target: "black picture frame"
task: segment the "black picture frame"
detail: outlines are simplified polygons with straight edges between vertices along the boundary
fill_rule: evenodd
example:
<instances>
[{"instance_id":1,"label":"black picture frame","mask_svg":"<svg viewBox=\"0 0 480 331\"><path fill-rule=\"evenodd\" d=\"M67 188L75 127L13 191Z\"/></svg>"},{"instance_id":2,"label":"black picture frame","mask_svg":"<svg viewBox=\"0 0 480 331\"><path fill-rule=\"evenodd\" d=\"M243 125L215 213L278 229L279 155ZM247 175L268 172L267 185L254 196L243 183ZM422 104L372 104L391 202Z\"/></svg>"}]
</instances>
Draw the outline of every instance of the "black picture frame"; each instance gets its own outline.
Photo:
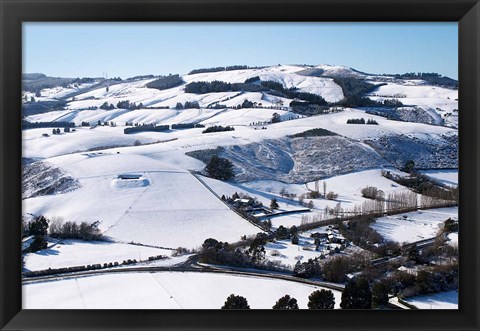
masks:
<instances>
[{"instance_id":1,"label":"black picture frame","mask_svg":"<svg viewBox=\"0 0 480 331\"><path fill-rule=\"evenodd\" d=\"M301 1L235 0L226 1L212 0L122 0L118 1L64 0L0 0L1 26L1 44L0 179L1 214L0 283L0 330L309 330L480 330L479 300L479 223L480 115L480 4L473 0L443 0L401 1L355 0ZM378 22L391 21L459 22L459 110L460 168L459 175L460 201L459 213L460 225L460 272L459 309L444 311L437 310L395 311L285 311L262 310L242 311L198 310L22 310L21 299L20 231L21 207L21 96L22 22L30 21L301 21L374 21Z\"/></svg>"}]
</instances>

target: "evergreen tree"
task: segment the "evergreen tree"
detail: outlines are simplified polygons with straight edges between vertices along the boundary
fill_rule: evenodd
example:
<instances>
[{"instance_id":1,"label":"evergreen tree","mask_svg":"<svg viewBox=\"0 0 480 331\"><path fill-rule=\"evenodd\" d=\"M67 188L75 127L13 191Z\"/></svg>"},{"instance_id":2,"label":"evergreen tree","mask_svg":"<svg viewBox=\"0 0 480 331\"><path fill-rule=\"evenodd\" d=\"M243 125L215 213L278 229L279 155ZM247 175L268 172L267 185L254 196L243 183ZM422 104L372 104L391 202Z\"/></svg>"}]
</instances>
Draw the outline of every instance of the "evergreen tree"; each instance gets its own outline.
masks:
<instances>
[{"instance_id":1,"label":"evergreen tree","mask_svg":"<svg viewBox=\"0 0 480 331\"><path fill-rule=\"evenodd\" d=\"M270 207L272 209L278 209L279 207L278 203L276 199L277 198L273 198L272 200L271 198Z\"/></svg>"},{"instance_id":2,"label":"evergreen tree","mask_svg":"<svg viewBox=\"0 0 480 331\"><path fill-rule=\"evenodd\" d=\"M293 234L295 235L292 235L291 242L292 244L297 245L299 244L299 238L297 234Z\"/></svg>"},{"instance_id":3,"label":"evergreen tree","mask_svg":"<svg viewBox=\"0 0 480 331\"><path fill-rule=\"evenodd\" d=\"M372 304L372 297L368 282L366 279L362 278L359 279L353 278L347 284L342 294L342 300L340 306L344 309L370 309Z\"/></svg>"},{"instance_id":4,"label":"evergreen tree","mask_svg":"<svg viewBox=\"0 0 480 331\"><path fill-rule=\"evenodd\" d=\"M375 283L372 287L372 306L376 308L377 307L385 306L388 302L389 301L388 296L388 289L383 283L377 282L379 283Z\"/></svg>"},{"instance_id":5,"label":"evergreen tree","mask_svg":"<svg viewBox=\"0 0 480 331\"><path fill-rule=\"evenodd\" d=\"M250 309L250 306L249 306L246 298L232 294L226 299L226 300L224 304L221 308L222 309Z\"/></svg>"},{"instance_id":6,"label":"evergreen tree","mask_svg":"<svg viewBox=\"0 0 480 331\"><path fill-rule=\"evenodd\" d=\"M34 239L30 245L28 249L29 252L36 252L43 249L47 248L47 243L42 235L35 235Z\"/></svg>"},{"instance_id":7,"label":"evergreen tree","mask_svg":"<svg viewBox=\"0 0 480 331\"><path fill-rule=\"evenodd\" d=\"M219 156L214 155L210 160L205 169L209 176L215 179L228 180L234 177L233 169L233 165L228 159L222 158L217 157Z\"/></svg>"},{"instance_id":8,"label":"evergreen tree","mask_svg":"<svg viewBox=\"0 0 480 331\"><path fill-rule=\"evenodd\" d=\"M408 173L411 173L414 169L415 165L415 162L413 160L409 160L407 162L406 160L403 170L404 171Z\"/></svg>"},{"instance_id":9,"label":"evergreen tree","mask_svg":"<svg viewBox=\"0 0 480 331\"><path fill-rule=\"evenodd\" d=\"M290 295L286 295L282 297L281 297L272 308L272 309L281 310L288 310L299 309L299 307L296 299L289 296Z\"/></svg>"},{"instance_id":10,"label":"evergreen tree","mask_svg":"<svg viewBox=\"0 0 480 331\"><path fill-rule=\"evenodd\" d=\"M334 309L335 301L333 293L331 290L327 290L323 289L321 290L317 290L310 294L309 299L308 305L308 309Z\"/></svg>"},{"instance_id":11,"label":"evergreen tree","mask_svg":"<svg viewBox=\"0 0 480 331\"><path fill-rule=\"evenodd\" d=\"M271 123L277 123L281 122L281 118L279 114L275 112L275 114L274 112L271 119Z\"/></svg>"},{"instance_id":12,"label":"evergreen tree","mask_svg":"<svg viewBox=\"0 0 480 331\"><path fill-rule=\"evenodd\" d=\"M275 235L276 238L281 240L282 239L287 239L288 237L288 232L287 228L286 228L282 225L280 225L277 229Z\"/></svg>"},{"instance_id":13,"label":"evergreen tree","mask_svg":"<svg viewBox=\"0 0 480 331\"><path fill-rule=\"evenodd\" d=\"M47 219L43 216L39 216L34 219L34 220L30 222L28 227L28 231L30 235L39 236L43 236L47 234L49 220Z\"/></svg>"}]
</instances>

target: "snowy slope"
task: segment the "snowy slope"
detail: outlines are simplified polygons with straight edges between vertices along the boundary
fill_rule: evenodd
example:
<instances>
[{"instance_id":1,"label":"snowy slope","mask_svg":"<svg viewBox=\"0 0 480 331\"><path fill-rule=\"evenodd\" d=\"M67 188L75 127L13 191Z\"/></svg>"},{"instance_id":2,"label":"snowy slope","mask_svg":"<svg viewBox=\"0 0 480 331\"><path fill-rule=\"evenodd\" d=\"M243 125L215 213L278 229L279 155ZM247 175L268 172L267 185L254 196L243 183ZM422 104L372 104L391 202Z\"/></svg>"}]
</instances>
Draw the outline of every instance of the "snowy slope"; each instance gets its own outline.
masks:
<instances>
[{"instance_id":1,"label":"snowy slope","mask_svg":"<svg viewBox=\"0 0 480 331\"><path fill-rule=\"evenodd\" d=\"M407 106L416 106L428 111L436 121L440 124L442 119L446 125L457 128L458 126L458 90L444 88L436 86L424 85L424 81L417 81L413 80L402 84L389 82L385 85L379 87L370 94L370 98L375 100L382 101L385 99L397 99Z\"/></svg>"}]
</instances>

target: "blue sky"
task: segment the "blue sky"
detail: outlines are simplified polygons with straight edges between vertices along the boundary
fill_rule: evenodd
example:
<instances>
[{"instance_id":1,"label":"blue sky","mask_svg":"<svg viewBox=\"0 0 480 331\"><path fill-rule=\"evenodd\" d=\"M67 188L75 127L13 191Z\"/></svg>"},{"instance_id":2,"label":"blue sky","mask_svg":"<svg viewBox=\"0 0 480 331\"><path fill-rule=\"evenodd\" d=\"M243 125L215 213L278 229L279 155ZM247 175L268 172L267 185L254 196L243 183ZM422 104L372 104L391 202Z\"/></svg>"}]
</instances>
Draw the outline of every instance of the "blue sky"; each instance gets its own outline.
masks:
<instances>
[{"instance_id":1,"label":"blue sky","mask_svg":"<svg viewBox=\"0 0 480 331\"><path fill-rule=\"evenodd\" d=\"M118 76L125 78L146 74L156 75L174 73L184 74L196 68L241 64L253 66L283 64L319 64L346 65L365 72L373 73L435 72L458 79L458 23L452 23L34 23L23 24L23 73L41 72L51 76L68 77L100 77L106 72L109 77Z\"/></svg>"}]
</instances>

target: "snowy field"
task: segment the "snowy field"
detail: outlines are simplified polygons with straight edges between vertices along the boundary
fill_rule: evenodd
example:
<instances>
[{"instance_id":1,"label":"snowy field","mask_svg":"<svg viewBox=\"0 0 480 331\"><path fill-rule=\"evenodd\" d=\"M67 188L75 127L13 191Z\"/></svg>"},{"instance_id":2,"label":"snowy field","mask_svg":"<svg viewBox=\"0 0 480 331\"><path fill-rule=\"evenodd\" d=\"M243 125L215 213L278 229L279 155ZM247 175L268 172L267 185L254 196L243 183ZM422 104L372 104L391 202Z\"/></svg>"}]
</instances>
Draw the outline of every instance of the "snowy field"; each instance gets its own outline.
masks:
<instances>
[{"instance_id":1,"label":"snowy field","mask_svg":"<svg viewBox=\"0 0 480 331\"><path fill-rule=\"evenodd\" d=\"M24 212L36 215L44 215L48 218L61 217L66 221L89 222L100 221L100 228L106 236L117 241L127 243L133 242L173 249L178 247L199 248L205 239L212 237L222 241L234 242L239 241L241 236L255 234L261 231L232 211L187 171L161 168L162 162L145 156L135 155L112 154L91 157L78 155L69 158L70 162L77 161L69 165L63 163L80 182L81 188L62 194L41 196L24 200L23 205ZM118 176L125 173L138 174L140 179L119 179Z\"/></svg>"},{"instance_id":2,"label":"snowy field","mask_svg":"<svg viewBox=\"0 0 480 331\"><path fill-rule=\"evenodd\" d=\"M451 291L438 293L427 295L406 298L405 301L415 306L420 309L458 309L458 290Z\"/></svg>"},{"instance_id":3,"label":"snowy field","mask_svg":"<svg viewBox=\"0 0 480 331\"><path fill-rule=\"evenodd\" d=\"M321 289L321 287L288 281L255 277L186 272L159 272L155 273L128 273L83 277L23 285L23 309L219 309L231 293L244 296L252 309L271 309L278 299L286 294L296 298L301 309L307 309L308 297L313 291ZM335 298L335 307L338 308L341 300L341 292L333 290Z\"/></svg>"},{"instance_id":4,"label":"snowy field","mask_svg":"<svg viewBox=\"0 0 480 331\"><path fill-rule=\"evenodd\" d=\"M26 271L44 270L50 268L54 269L57 268L77 266L93 264L99 264L119 262L120 265L124 260L132 259L141 260L148 260L148 257L161 255L167 257L171 256L172 251L170 250L127 244L98 241L87 242L79 240L57 240L53 239L48 241L48 248L34 253L26 253L24 259Z\"/></svg>"},{"instance_id":5,"label":"snowy field","mask_svg":"<svg viewBox=\"0 0 480 331\"><path fill-rule=\"evenodd\" d=\"M434 237L438 232L443 224L443 222L449 218L458 219L458 207L453 207L449 208L441 208L428 210L424 210L379 218L370 226L386 239L402 243L409 243Z\"/></svg>"}]
</instances>

